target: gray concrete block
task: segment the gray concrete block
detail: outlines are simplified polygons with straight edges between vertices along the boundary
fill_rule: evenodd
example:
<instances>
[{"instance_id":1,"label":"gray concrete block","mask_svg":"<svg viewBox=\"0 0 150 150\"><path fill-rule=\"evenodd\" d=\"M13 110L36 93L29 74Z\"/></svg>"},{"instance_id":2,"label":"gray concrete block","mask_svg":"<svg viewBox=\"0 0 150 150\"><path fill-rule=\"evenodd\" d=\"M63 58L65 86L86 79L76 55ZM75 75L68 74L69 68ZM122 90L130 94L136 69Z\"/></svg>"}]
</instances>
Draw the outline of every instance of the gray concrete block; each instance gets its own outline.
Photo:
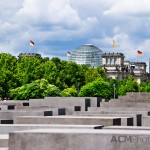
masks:
<instances>
[{"instance_id":1,"label":"gray concrete block","mask_svg":"<svg viewBox=\"0 0 150 150\"><path fill-rule=\"evenodd\" d=\"M150 107L150 103L146 102L148 103L136 102L116 102L110 101L112 102L101 102L100 106L101 104L101 107L141 107L139 108L144 107Z\"/></svg>"},{"instance_id":2,"label":"gray concrete block","mask_svg":"<svg viewBox=\"0 0 150 150\"><path fill-rule=\"evenodd\" d=\"M29 102L31 107L42 107L46 106L51 107L58 107L56 108L61 107L63 108L68 107L81 106L81 110L86 111L84 110L88 108L86 107L97 107L99 104L101 100L99 98L95 97L46 97L43 99L30 99ZM88 99L91 101L88 103L86 103L86 99Z\"/></svg>"},{"instance_id":3,"label":"gray concrete block","mask_svg":"<svg viewBox=\"0 0 150 150\"><path fill-rule=\"evenodd\" d=\"M141 127L137 126L107 126L103 127L103 130L146 130L150 131L150 127L146 127L140 126Z\"/></svg>"},{"instance_id":4,"label":"gray concrete block","mask_svg":"<svg viewBox=\"0 0 150 150\"><path fill-rule=\"evenodd\" d=\"M74 112L74 115L83 116L103 116L107 117L105 116L113 117L111 116L116 117L133 117L133 125L136 126L141 126L142 122L141 123L142 119L142 113L145 115L147 115L147 112L141 112L141 114L137 114L140 113L139 111L135 112L130 111L132 112L127 111L129 112L123 111L119 111L115 112L117 111L103 112L104 111L100 112L102 111L98 112L90 112L86 111L84 112Z\"/></svg>"},{"instance_id":5,"label":"gray concrete block","mask_svg":"<svg viewBox=\"0 0 150 150\"><path fill-rule=\"evenodd\" d=\"M142 92L144 93L140 92L139 93L137 92L130 92L132 93L127 93L127 95L125 96L119 96L118 99L122 100L133 101L138 102L138 101L142 102L143 101L147 101L147 103L150 99L150 93L146 93Z\"/></svg>"},{"instance_id":6,"label":"gray concrete block","mask_svg":"<svg viewBox=\"0 0 150 150\"><path fill-rule=\"evenodd\" d=\"M8 148L4 148L0 147L0 150L8 150Z\"/></svg>"},{"instance_id":7,"label":"gray concrete block","mask_svg":"<svg viewBox=\"0 0 150 150\"><path fill-rule=\"evenodd\" d=\"M44 116L44 111L31 111L33 110L29 111L25 110L27 111L23 110L16 110L12 111L8 110L9 111L0 111L0 119L6 119L13 120L15 116Z\"/></svg>"},{"instance_id":8,"label":"gray concrete block","mask_svg":"<svg viewBox=\"0 0 150 150\"><path fill-rule=\"evenodd\" d=\"M94 112L99 111L115 111L113 110L120 111L124 110L127 111L148 111L146 112L150 111L150 108L148 107L90 107L89 106L88 111L96 111Z\"/></svg>"},{"instance_id":9,"label":"gray concrete block","mask_svg":"<svg viewBox=\"0 0 150 150\"><path fill-rule=\"evenodd\" d=\"M0 146L1 148L8 147L8 145L9 135L7 134L1 134L0 137Z\"/></svg>"},{"instance_id":10,"label":"gray concrete block","mask_svg":"<svg viewBox=\"0 0 150 150\"><path fill-rule=\"evenodd\" d=\"M6 105L0 105L0 111L3 110L8 110L8 106Z\"/></svg>"},{"instance_id":11,"label":"gray concrete block","mask_svg":"<svg viewBox=\"0 0 150 150\"><path fill-rule=\"evenodd\" d=\"M35 124L37 125L31 124L19 124L5 125L1 125L0 123L0 134L9 134L10 132L17 131L27 130L38 129L59 129L57 130L62 129L79 129L83 130L90 129L101 129L105 126L101 125L65 125L51 124L47 125L41 124Z\"/></svg>"},{"instance_id":12,"label":"gray concrete block","mask_svg":"<svg viewBox=\"0 0 150 150\"><path fill-rule=\"evenodd\" d=\"M91 117L81 116L51 116L47 117L35 116L29 117L31 116L23 116L21 117L15 117L14 122L14 124L72 124L89 125L103 125L107 126L114 125L121 125L121 118L117 117L96 117L92 116L94 117L89 116Z\"/></svg>"},{"instance_id":13,"label":"gray concrete block","mask_svg":"<svg viewBox=\"0 0 150 150\"><path fill-rule=\"evenodd\" d=\"M95 150L149 150L150 144L150 131L146 130L143 131L139 130L132 130L134 131L128 130L82 130L82 131L77 129L73 130L69 130L65 129L66 130L41 130L23 131L11 133L10 132L9 150L38 150L36 149L43 150Z\"/></svg>"},{"instance_id":14,"label":"gray concrete block","mask_svg":"<svg viewBox=\"0 0 150 150\"><path fill-rule=\"evenodd\" d=\"M133 102L136 103L134 102L145 103L149 103L149 99L139 99L141 100L133 99L123 99L125 100L119 99L112 99L108 101L111 102L121 102L119 103L124 102Z\"/></svg>"},{"instance_id":15,"label":"gray concrete block","mask_svg":"<svg viewBox=\"0 0 150 150\"><path fill-rule=\"evenodd\" d=\"M67 107L62 108L64 107L50 108L47 109L43 112L48 112L48 110L52 115L50 116L64 115L72 115L74 113L75 109L75 107L69 107L65 106ZM51 112L52 112L53 113L51 113ZM45 116L46 116L46 115L45 114ZM47 114L47 116L48 116L48 115Z\"/></svg>"},{"instance_id":16,"label":"gray concrete block","mask_svg":"<svg viewBox=\"0 0 150 150\"><path fill-rule=\"evenodd\" d=\"M139 114L146 115L147 116L150 112L150 111L142 111L136 110L138 111L131 111L133 110L129 111L123 110L117 111L119 110L116 111L115 109L109 110L107 109L103 110L99 109L95 111L88 111L84 112L86 111L82 112L74 112L74 114L78 115L82 114L81 115L83 114L84 115L88 114L87 115L97 114L95 115L102 114L113 114L111 115L116 114Z\"/></svg>"},{"instance_id":17,"label":"gray concrete block","mask_svg":"<svg viewBox=\"0 0 150 150\"><path fill-rule=\"evenodd\" d=\"M93 116L106 117L117 117L121 118L121 126L130 126L137 125L137 115L135 114L99 114L93 113L89 115L88 115L89 113L88 114L81 112L81 114L78 113L78 116Z\"/></svg>"},{"instance_id":18,"label":"gray concrete block","mask_svg":"<svg viewBox=\"0 0 150 150\"><path fill-rule=\"evenodd\" d=\"M48 114L51 115L49 114L54 115L62 115L61 111L62 112L63 109L63 114L68 115L72 115L75 110L75 107L79 107L77 106L73 107L64 107L66 108L61 107L63 108L59 107L55 108L43 107L34 108L30 107L21 109L11 110L4 111L0 111L0 118L14 118L16 116L48 116Z\"/></svg>"},{"instance_id":19,"label":"gray concrete block","mask_svg":"<svg viewBox=\"0 0 150 150\"><path fill-rule=\"evenodd\" d=\"M0 101L0 107L5 106L7 106L8 109L8 106L15 106L15 109L18 109L23 108L25 103L26 103L26 104L30 102L26 101L23 101L19 100L15 101L17 100L8 100L4 101Z\"/></svg>"},{"instance_id":20,"label":"gray concrete block","mask_svg":"<svg viewBox=\"0 0 150 150\"><path fill-rule=\"evenodd\" d=\"M142 126L150 126L150 116L143 116L142 119Z\"/></svg>"},{"instance_id":21,"label":"gray concrete block","mask_svg":"<svg viewBox=\"0 0 150 150\"><path fill-rule=\"evenodd\" d=\"M114 102L112 101L117 102L135 102L148 103L150 100L150 93L143 93L134 92L130 93L126 93L128 94L125 96L119 96L118 99L111 99L110 102Z\"/></svg>"},{"instance_id":22,"label":"gray concrete block","mask_svg":"<svg viewBox=\"0 0 150 150\"><path fill-rule=\"evenodd\" d=\"M13 117L20 116L47 116L58 115L69 115L73 114L74 110L74 107L70 107L68 108L47 108L43 109L45 108L35 109L22 109L24 110L20 109L14 110L0 111L0 120L12 120L15 118ZM63 114L62 114L62 110L63 110Z\"/></svg>"}]
</instances>

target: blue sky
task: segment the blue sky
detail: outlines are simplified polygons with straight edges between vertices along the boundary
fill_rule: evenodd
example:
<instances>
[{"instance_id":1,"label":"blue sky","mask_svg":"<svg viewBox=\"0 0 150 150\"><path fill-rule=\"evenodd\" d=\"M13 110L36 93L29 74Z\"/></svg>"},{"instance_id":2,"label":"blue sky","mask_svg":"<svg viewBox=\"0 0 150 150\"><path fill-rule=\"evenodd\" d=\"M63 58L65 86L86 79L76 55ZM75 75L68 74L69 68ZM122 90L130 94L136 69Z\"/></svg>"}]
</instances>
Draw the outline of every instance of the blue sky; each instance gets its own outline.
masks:
<instances>
[{"instance_id":1,"label":"blue sky","mask_svg":"<svg viewBox=\"0 0 150 150\"><path fill-rule=\"evenodd\" d=\"M75 49L84 44L92 44L98 47L104 52L120 52L124 53L126 60L133 61L137 61L137 50L144 52L142 56L138 58L139 61L144 61L148 63L150 51L150 0L85 0L81 1L77 0L12 0L0 0L0 52L6 52L16 56L21 52L36 52L42 54L43 57L47 56L51 58L54 57L58 57L62 59L66 59L66 52L75 50ZM30 48L29 44L30 39L35 42L35 46ZM117 45L116 49L112 49L112 41L115 40Z\"/></svg>"}]
</instances>

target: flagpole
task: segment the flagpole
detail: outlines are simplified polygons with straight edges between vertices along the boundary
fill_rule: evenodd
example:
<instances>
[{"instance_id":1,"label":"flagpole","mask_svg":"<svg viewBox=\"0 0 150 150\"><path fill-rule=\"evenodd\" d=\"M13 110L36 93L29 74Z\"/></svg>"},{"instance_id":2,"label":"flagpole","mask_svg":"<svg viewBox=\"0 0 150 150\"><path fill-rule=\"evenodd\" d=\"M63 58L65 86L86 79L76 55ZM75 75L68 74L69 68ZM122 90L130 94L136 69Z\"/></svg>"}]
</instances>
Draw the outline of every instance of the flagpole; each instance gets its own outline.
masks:
<instances>
[{"instance_id":1,"label":"flagpole","mask_svg":"<svg viewBox=\"0 0 150 150\"><path fill-rule=\"evenodd\" d=\"M68 58L68 55L66 53L67 61L69 62L69 58ZM67 52L68 53L68 52Z\"/></svg>"},{"instance_id":2,"label":"flagpole","mask_svg":"<svg viewBox=\"0 0 150 150\"><path fill-rule=\"evenodd\" d=\"M31 51L31 46L29 44L29 54Z\"/></svg>"}]
</instances>

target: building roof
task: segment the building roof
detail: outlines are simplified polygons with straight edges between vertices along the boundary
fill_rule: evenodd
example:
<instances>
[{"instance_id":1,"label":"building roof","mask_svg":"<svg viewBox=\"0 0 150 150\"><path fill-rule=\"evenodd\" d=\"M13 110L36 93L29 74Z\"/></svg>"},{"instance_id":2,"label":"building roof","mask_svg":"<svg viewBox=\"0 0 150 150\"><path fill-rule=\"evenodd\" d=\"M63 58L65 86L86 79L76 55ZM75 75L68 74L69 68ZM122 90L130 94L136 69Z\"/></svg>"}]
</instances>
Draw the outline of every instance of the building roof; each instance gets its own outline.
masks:
<instances>
[{"instance_id":1,"label":"building roof","mask_svg":"<svg viewBox=\"0 0 150 150\"><path fill-rule=\"evenodd\" d=\"M102 57L113 57L111 56L116 57L125 57L123 53L104 53L103 52Z\"/></svg>"},{"instance_id":2,"label":"building roof","mask_svg":"<svg viewBox=\"0 0 150 150\"><path fill-rule=\"evenodd\" d=\"M19 56L17 57L28 56L40 56L41 58L41 55L37 53L19 53Z\"/></svg>"},{"instance_id":3,"label":"building roof","mask_svg":"<svg viewBox=\"0 0 150 150\"><path fill-rule=\"evenodd\" d=\"M70 60L76 62L78 64L86 64L90 66L96 67L101 65L102 63L102 50L101 50L95 46L91 44L85 44L79 47L71 53L71 55Z\"/></svg>"},{"instance_id":4,"label":"building roof","mask_svg":"<svg viewBox=\"0 0 150 150\"><path fill-rule=\"evenodd\" d=\"M102 50L101 50L95 46L91 44L85 44L81 46L76 49L75 52L89 52L93 53L94 52L101 51L102 53Z\"/></svg>"}]
</instances>

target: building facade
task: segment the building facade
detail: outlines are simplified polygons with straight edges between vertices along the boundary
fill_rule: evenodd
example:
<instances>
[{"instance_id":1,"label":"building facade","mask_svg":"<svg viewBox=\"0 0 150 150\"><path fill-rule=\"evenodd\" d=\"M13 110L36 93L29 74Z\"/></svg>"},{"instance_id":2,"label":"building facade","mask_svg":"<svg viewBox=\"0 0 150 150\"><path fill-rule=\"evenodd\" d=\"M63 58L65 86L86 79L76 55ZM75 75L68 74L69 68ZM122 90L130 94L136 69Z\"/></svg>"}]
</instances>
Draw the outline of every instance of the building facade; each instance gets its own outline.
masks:
<instances>
[{"instance_id":1,"label":"building facade","mask_svg":"<svg viewBox=\"0 0 150 150\"><path fill-rule=\"evenodd\" d=\"M130 74L131 76L132 74L140 85L141 81L145 81L149 79L148 74L146 72L146 63L144 62L135 62L125 61L124 58L125 58L124 54L120 53L106 53L102 54L102 66L106 71L108 79L109 78L111 78L121 80L127 78Z\"/></svg>"},{"instance_id":2,"label":"building facade","mask_svg":"<svg viewBox=\"0 0 150 150\"><path fill-rule=\"evenodd\" d=\"M126 78L128 76L129 72L128 68L124 65L124 54L120 53L106 53L102 54L102 65L105 70L107 74L107 77L110 78L117 79L121 80Z\"/></svg>"},{"instance_id":3,"label":"building facade","mask_svg":"<svg viewBox=\"0 0 150 150\"><path fill-rule=\"evenodd\" d=\"M146 68L147 66L145 62L130 62L130 71L132 75L133 73L133 75L136 79L138 83L141 83L141 81L147 81L149 78L147 73L146 72Z\"/></svg>"}]
</instances>

